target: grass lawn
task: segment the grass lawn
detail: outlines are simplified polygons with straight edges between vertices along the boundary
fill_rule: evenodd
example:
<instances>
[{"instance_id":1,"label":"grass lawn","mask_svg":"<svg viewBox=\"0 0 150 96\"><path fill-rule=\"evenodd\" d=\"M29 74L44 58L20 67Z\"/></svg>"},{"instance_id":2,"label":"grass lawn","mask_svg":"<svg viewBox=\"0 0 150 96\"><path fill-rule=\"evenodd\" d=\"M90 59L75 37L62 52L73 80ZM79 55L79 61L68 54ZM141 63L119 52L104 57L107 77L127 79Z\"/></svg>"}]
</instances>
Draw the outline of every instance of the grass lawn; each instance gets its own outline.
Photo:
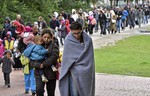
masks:
<instances>
[{"instance_id":1,"label":"grass lawn","mask_svg":"<svg viewBox=\"0 0 150 96\"><path fill-rule=\"evenodd\" d=\"M146 77L150 77L150 36L135 36L122 40L118 42L113 46L109 46L99 49L95 49L95 64L96 72L101 73L115 74L128 75L141 76Z\"/></svg>"}]
</instances>

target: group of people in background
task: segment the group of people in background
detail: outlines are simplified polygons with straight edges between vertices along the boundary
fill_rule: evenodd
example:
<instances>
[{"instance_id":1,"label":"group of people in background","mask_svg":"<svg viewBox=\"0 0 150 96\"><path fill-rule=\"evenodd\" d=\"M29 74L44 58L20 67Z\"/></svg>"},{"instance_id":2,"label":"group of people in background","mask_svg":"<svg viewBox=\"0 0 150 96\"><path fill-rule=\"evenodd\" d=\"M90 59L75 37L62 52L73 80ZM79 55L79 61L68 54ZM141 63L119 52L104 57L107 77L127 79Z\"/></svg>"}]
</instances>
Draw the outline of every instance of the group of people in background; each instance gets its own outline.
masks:
<instances>
[{"instance_id":1,"label":"group of people in background","mask_svg":"<svg viewBox=\"0 0 150 96\"><path fill-rule=\"evenodd\" d=\"M4 28L2 32L1 31L0 48L1 48L0 55L1 55L0 59L0 63L2 63L2 71L4 74L4 81L5 81L4 85L9 88L11 87L10 80L10 74L12 71L12 65L14 69L15 70L19 70L23 68L24 76L25 90L25 94L28 94L31 90L32 95L38 94L36 95L39 96L44 96L44 86L46 83L47 87L47 92L50 96L54 96L54 92L56 83L56 75L55 75L57 70L54 66L56 65L59 54L59 49L57 41L55 40L53 35L54 31L47 28L47 24L46 23L41 16L38 18L38 22L34 22L33 25L29 22L26 26L21 18L21 15L18 14L16 20L14 20L10 21L9 17L6 17L4 24ZM30 61L25 64L22 63L21 59L20 59L22 55L26 56L29 60ZM37 65L33 64L35 63L39 63ZM39 70L39 68L41 68L44 70ZM17 19L19 15L20 19ZM31 50L31 45L33 46Z\"/></svg>"},{"instance_id":2,"label":"group of people in background","mask_svg":"<svg viewBox=\"0 0 150 96\"><path fill-rule=\"evenodd\" d=\"M66 96L71 96L66 93L68 89L63 92L63 88L66 87L61 84L67 83L63 78L69 78L70 84L74 78L74 76L71 72L75 73L75 69L73 68L67 73L69 69L73 64L75 62L79 63L84 62L88 64L87 67L93 68L93 65L89 65L94 63L94 58L90 61L83 59L82 55L79 60L75 61L73 56L78 57L81 55L77 54L82 52L84 48L83 45L88 45L91 50L86 49L93 57L93 47L90 47L91 43L89 43L90 39L87 34L91 35L99 30L100 30L100 36L108 34L112 34L119 33L125 30L128 25L130 29L135 27L137 24L140 28L142 23L147 24L150 17L150 5L141 6L131 7L130 6L110 8L95 8L91 11L85 13L81 8L79 11L73 10L71 14L69 14L64 11L59 13L55 11L52 15L49 15L50 19L49 23L46 22L42 16L39 16L37 21L25 24L20 14L17 14L16 19L11 21L10 17L5 17L3 29L0 34L0 63L2 63L2 70L4 74L5 86L9 88L10 86L10 74L12 71L11 66L13 66L14 70L19 70L23 68L24 71L26 65L23 65L20 60L22 54L29 58L30 62L27 66L28 70L28 73L24 73L25 91L27 95L31 89L32 95L38 94L36 96L44 96L44 88L46 83L46 87L48 96L55 96L56 78L57 78L56 73L58 71L56 67L59 56L59 47L64 46L64 44L71 44L70 49L65 46L64 54L64 58L60 77L60 88L61 94L64 94ZM80 82L84 87L90 78L86 78L88 80L76 82L76 86L79 88L73 88L75 85L70 85L72 89L76 91L76 95L70 95L73 96L81 96L78 94L82 94L82 96L94 96L93 89L92 91L87 88L87 90L80 90ZM89 72L85 68L85 72L89 73L91 77L94 80L94 69ZM77 41L73 39L74 37L81 42L81 46L76 46ZM88 84L93 84L89 87L94 88L94 82L95 81L90 80ZM91 60L91 58L85 53L81 54ZM74 43L78 51L73 52ZM68 34L67 40L73 40L66 43L65 40ZM83 92L87 92L91 91L91 94L89 95ZM71 63L67 68L65 65ZM73 34L71 36L70 32ZM85 74L80 74L81 76ZM70 54L70 55L67 53L70 52Z\"/></svg>"}]
</instances>

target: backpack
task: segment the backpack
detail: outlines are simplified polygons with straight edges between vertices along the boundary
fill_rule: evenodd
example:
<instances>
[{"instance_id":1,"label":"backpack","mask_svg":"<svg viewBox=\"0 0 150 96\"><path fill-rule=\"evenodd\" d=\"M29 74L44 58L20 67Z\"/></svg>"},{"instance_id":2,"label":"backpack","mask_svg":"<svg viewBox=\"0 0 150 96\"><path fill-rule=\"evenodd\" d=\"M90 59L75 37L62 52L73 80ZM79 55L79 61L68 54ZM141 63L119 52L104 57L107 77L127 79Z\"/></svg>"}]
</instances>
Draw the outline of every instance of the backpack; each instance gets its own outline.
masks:
<instances>
[{"instance_id":1,"label":"backpack","mask_svg":"<svg viewBox=\"0 0 150 96\"><path fill-rule=\"evenodd\" d=\"M29 74L29 64L30 60L25 56L24 55L23 53L20 58L21 64L24 66L23 71L24 74Z\"/></svg>"},{"instance_id":2,"label":"backpack","mask_svg":"<svg viewBox=\"0 0 150 96\"><path fill-rule=\"evenodd\" d=\"M91 22L92 26L93 25L97 24L96 19L94 17L93 20Z\"/></svg>"},{"instance_id":3,"label":"backpack","mask_svg":"<svg viewBox=\"0 0 150 96\"><path fill-rule=\"evenodd\" d=\"M67 25L66 28L67 34L71 31L69 27Z\"/></svg>"},{"instance_id":4,"label":"backpack","mask_svg":"<svg viewBox=\"0 0 150 96\"><path fill-rule=\"evenodd\" d=\"M23 53L20 58L21 63L22 65L26 65L29 64L29 60L30 61Z\"/></svg>"}]
</instances>

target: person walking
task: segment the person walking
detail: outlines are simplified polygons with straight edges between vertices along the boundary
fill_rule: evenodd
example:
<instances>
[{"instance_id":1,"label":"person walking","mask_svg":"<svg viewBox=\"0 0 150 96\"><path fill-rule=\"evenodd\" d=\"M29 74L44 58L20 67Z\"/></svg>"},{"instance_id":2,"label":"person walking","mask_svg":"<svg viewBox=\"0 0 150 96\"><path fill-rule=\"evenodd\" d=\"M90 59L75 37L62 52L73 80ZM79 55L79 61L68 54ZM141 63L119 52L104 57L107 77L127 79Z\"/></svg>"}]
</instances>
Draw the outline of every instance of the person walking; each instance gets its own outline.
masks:
<instances>
[{"instance_id":1,"label":"person walking","mask_svg":"<svg viewBox=\"0 0 150 96\"><path fill-rule=\"evenodd\" d=\"M53 30L48 29L44 29L42 32L41 37L42 35L43 40L43 44L44 48L48 50L48 54L46 54L45 58L42 62L42 63L35 61L31 60L30 62L31 66L35 68L35 72L36 86L36 92L37 96L44 96L45 88L45 83L46 85L46 90L48 91L46 91L48 95L46 96L55 96L56 80L56 72L53 71L51 67L53 65L55 66L57 64L57 60L59 56L59 48L54 39L52 38L54 37L53 34ZM41 70L42 68L44 75L45 73L45 77L49 80L48 81L47 83L43 82L42 81L41 74L40 76L39 70Z\"/></svg>"},{"instance_id":2,"label":"person walking","mask_svg":"<svg viewBox=\"0 0 150 96\"><path fill-rule=\"evenodd\" d=\"M73 22L70 27L71 29L71 31L66 38L65 41L64 49L63 53L63 57L61 65L60 77L59 82L59 87L61 96L95 96L95 71L94 56L92 39L82 30L82 25L78 22Z\"/></svg>"},{"instance_id":3,"label":"person walking","mask_svg":"<svg viewBox=\"0 0 150 96\"><path fill-rule=\"evenodd\" d=\"M140 28L142 23L142 18L144 14L142 9L138 9L137 12L136 17L137 15L137 21Z\"/></svg>"},{"instance_id":4,"label":"person walking","mask_svg":"<svg viewBox=\"0 0 150 96\"><path fill-rule=\"evenodd\" d=\"M10 74L12 71L12 66L15 64L12 58L12 54L11 50L6 50L4 54L4 57L0 59L0 65L2 62L2 71L4 75L5 86L9 88L10 88Z\"/></svg>"},{"instance_id":5,"label":"person walking","mask_svg":"<svg viewBox=\"0 0 150 96\"><path fill-rule=\"evenodd\" d=\"M106 21L106 17L103 10L100 10L99 18L100 28L101 29L100 36L105 35L106 35L106 27L105 29Z\"/></svg>"}]
</instances>

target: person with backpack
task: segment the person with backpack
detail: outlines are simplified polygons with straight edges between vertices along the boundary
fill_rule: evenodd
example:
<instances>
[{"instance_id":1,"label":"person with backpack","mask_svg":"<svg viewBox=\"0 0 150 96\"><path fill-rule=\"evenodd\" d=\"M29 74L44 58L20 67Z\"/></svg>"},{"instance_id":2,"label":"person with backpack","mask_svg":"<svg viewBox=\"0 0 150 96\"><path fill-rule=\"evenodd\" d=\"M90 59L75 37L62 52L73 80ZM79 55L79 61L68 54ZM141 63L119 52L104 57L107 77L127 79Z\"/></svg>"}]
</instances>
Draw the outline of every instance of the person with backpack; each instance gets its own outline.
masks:
<instances>
[{"instance_id":1,"label":"person with backpack","mask_svg":"<svg viewBox=\"0 0 150 96\"><path fill-rule=\"evenodd\" d=\"M93 30L96 24L96 19L94 17L90 16L88 17L89 21L88 28L90 36L91 35L93 34Z\"/></svg>"},{"instance_id":2,"label":"person with backpack","mask_svg":"<svg viewBox=\"0 0 150 96\"><path fill-rule=\"evenodd\" d=\"M23 66L24 79L25 87L24 85L25 89L25 94L28 94L31 89L32 95L33 96L36 94L36 86L34 74L34 70L31 66L30 64L30 60L25 56L24 55L23 53L20 58L21 63Z\"/></svg>"},{"instance_id":3,"label":"person with backpack","mask_svg":"<svg viewBox=\"0 0 150 96\"><path fill-rule=\"evenodd\" d=\"M30 41L28 38L25 37L28 37L29 34L28 34L31 30L31 28L29 28L29 26L25 28L22 30L20 30L20 28L22 29L22 27L18 27L21 26L23 26L17 21L15 21L15 25L17 24L18 29L16 29L17 35L19 37L18 42L17 51L21 53L20 59L21 63L23 66L24 79L25 87L24 85L25 89L25 94L28 94L31 89L31 92L33 96L36 94L36 87L34 74L34 70L31 66L29 61L28 58L24 58L26 57L22 54L26 48L29 43L33 42L30 37ZM25 32L25 31L27 31L27 35ZM24 39L25 38L27 39Z\"/></svg>"},{"instance_id":4,"label":"person with backpack","mask_svg":"<svg viewBox=\"0 0 150 96\"><path fill-rule=\"evenodd\" d=\"M23 43L27 45L30 43L33 43L34 34L32 32L31 33L32 29L30 26L26 26L25 28L25 32L24 32L20 35L23 39Z\"/></svg>"}]
</instances>

